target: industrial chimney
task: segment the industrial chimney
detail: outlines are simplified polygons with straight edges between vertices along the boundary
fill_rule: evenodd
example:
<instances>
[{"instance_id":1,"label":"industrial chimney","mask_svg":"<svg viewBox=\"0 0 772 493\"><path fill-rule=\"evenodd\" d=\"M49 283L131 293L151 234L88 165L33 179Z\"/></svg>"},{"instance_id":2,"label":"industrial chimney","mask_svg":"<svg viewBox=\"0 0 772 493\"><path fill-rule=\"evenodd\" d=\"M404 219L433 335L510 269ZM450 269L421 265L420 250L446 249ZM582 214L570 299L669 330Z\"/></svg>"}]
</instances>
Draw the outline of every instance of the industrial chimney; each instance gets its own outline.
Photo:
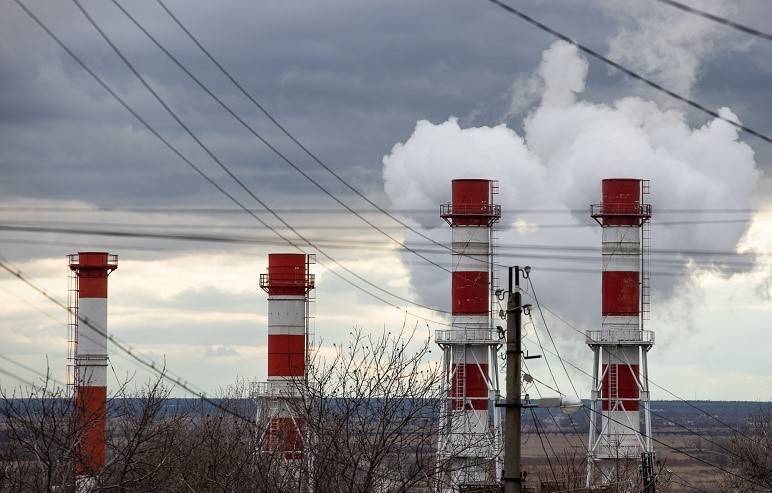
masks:
<instances>
[{"instance_id":1,"label":"industrial chimney","mask_svg":"<svg viewBox=\"0 0 772 493\"><path fill-rule=\"evenodd\" d=\"M107 422L106 407L106 370L108 362L107 343L107 313L108 275L117 268L117 256L102 252L81 252L68 256L69 268L74 275L71 287L69 351L70 355L71 383L74 387L75 399L76 422L80 431L80 440L76 451L75 470L77 492L88 492L94 487L106 460L106 426Z\"/></svg>"},{"instance_id":2,"label":"industrial chimney","mask_svg":"<svg viewBox=\"0 0 772 493\"><path fill-rule=\"evenodd\" d=\"M302 459L304 444L304 425L301 418L295 415L290 404L291 400L301 398L306 387L310 340L309 329L309 294L314 288L314 275L310 273L310 267L315 261L314 255L286 253L271 253L269 257L268 272L260 275L260 286L268 295L268 381L255 383L253 394L258 400L258 422L268 424L265 452L279 452L288 460Z\"/></svg>"},{"instance_id":3,"label":"industrial chimney","mask_svg":"<svg viewBox=\"0 0 772 493\"><path fill-rule=\"evenodd\" d=\"M602 203L591 206L591 215L602 228L602 317L601 330L587 330L586 340L594 355L588 458L587 485L612 483L621 479L619 471L631 469L623 466L640 461L647 493L653 474L653 451L651 440L647 354L654 344L654 332L643 329L649 313L649 262L651 205L643 203L643 196L649 193L649 181L637 179L604 179L602 183ZM641 409L644 419L641 425Z\"/></svg>"},{"instance_id":4,"label":"industrial chimney","mask_svg":"<svg viewBox=\"0 0 772 493\"><path fill-rule=\"evenodd\" d=\"M441 415L438 444L438 464L445 472L441 487L442 491L457 491L462 485L482 485L495 483L501 475L501 412L494 404L499 397L497 353L502 341L492 324L491 311L496 282L493 254L493 225L500 220L501 208L492 201L498 189L496 181L483 179L458 179L452 181L452 201L441 206L440 215L452 227L452 251L451 328L436 331L436 341L443 351L443 366L447 391L447 402Z\"/></svg>"}]
</instances>

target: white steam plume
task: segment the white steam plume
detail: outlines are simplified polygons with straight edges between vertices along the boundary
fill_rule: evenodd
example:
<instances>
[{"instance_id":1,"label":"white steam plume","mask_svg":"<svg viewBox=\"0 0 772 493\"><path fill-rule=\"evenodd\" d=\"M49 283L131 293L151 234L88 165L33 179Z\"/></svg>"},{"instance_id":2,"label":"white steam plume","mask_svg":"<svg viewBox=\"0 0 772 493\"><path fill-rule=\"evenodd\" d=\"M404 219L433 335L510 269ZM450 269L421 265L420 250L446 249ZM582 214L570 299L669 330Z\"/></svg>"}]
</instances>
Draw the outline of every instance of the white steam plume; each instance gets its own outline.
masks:
<instances>
[{"instance_id":1,"label":"white steam plume","mask_svg":"<svg viewBox=\"0 0 772 493\"><path fill-rule=\"evenodd\" d=\"M501 192L498 199L504 209L565 209L565 213L546 216L505 214L501 221L500 244L539 244L592 247L593 251L535 252L547 256L596 256L595 262L532 257L497 259L501 263L534 266L534 282L544 302L558 304L565 315L586 327L600 318L600 227L548 228L545 223L588 223L589 203L598 203L602 178L627 177L650 179L655 216L654 245L658 248L721 250L735 250L746 229L746 224L656 226L656 221L669 218L657 215L657 209L733 209L753 207L751 196L760 176L751 147L739 140L736 127L715 119L695 129L689 126L683 113L633 96L606 104L596 104L576 99L584 89L588 64L571 44L556 41L544 54L538 72L543 84L541 103L524 121L524 138L506 126L461 128L455 117L439 124L419 120L412 136L403 143L397 143L383 161L384 188L396 209L430 209L450 200L450 181L455 178L486 178L499 180ZM449 276L405 253L402 258L410 265L412 286L423 301L447 308L449 299ZM420 214L408 217L426 233L439 241L448 242L448 228ZM660 301L671 294L681 277L660 277L653 280ZM540 267L597 269L595 274L539 271ZM426 245L414 234L407 234L406 242L417 247ZM448 251L433 258L448 265ZM737 118L725 107L720 114L730 118ZM666 265L654 266L655 270L673 270ZM570 213L571 209L588 210L583 214Z\"/></svg>"},{"instance_id":2,"label":"white steam plume","mask_svg":"<svg viewBox=\"0 0 772 493\"><path fill-rule=\"evenodd\" d=\"M672 90L688 97L700 74L700 67L707 57L714 55L718 49L724 48L729 32L726 28L712 21L653 2L631 2L627 0L601 0L597 3L623 27L609 41L609 55L613 60L653 78ZM727 16L735 10L731 3L725 0L704 0L699 7L716 15ZM673 100L663 96L662 103L672 104Z\"/></svg>"}]
</instances>

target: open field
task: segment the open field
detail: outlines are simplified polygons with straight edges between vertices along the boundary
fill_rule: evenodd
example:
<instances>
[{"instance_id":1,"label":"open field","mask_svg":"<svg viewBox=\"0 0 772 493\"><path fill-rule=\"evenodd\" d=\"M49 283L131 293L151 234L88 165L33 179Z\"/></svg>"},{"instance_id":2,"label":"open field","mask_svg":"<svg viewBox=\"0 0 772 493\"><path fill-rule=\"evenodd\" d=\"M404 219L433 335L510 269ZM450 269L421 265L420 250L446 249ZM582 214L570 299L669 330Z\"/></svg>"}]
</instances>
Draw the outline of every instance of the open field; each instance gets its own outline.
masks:
<instances>
[{"instance_id":1,"label":"open field","mask_svg":"<svg viewBox=\"0 0 772 493\"><path fill-rule=\"evenodd\" d=\"M719 491L720 471L691 458L667 448L667 446L679 449L708 462L725 467L727 459L719 447L691 434L674 433L657 433L656 438L667 445L655 444L656 456L664 470L672 473L672 484L670 492L694 491L688 484L705 491ZM582 436L581 444L575 435L547 432L542 438L556 476L583 475L586 437ZM538 480L552 480L552 473L538 435L533 431L525 433L523 443L523 466L530 476L538 476ZM726 436L706 436L710 440L721 445ZM561 456L572 458L574 460L567 460Z\"/></svg>"}]
</instances>

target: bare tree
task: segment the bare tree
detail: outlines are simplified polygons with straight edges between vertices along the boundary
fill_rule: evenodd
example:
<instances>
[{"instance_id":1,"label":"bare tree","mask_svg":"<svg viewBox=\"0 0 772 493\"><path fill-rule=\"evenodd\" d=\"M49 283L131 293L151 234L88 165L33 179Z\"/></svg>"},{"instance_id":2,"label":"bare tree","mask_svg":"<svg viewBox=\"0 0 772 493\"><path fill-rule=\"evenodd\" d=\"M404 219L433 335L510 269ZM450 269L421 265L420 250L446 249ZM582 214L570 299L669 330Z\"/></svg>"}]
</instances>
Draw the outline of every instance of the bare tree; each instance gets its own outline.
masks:
<instances>
[{"instance_id":1,"label":"bare tree","mask_svg":"<svg viewBox=\"0 0 772 493\"><path fill-rule=\"evenodd\" d=\"M749 424L744 431L733 434L727 441L727 448L732 452L728 458L728 467L735 475L725 474L722 481L723 491L732 492L767 492L772 491L772 412L768 411L751 416Z\"/></svg>"},{"instance_id":2,"label":"bare tree","mask_svg":"<svg viewBox=\"0 0 772 493\"><path fill-rule=\"evenodd\" d=\"M316 354L309 365L307 383L298 382L300 399L287 399L287 404L304 424L307 440L308 490L331 492L390 492L432 490L443 477L438 473L452 466L451 462L438 464L437 447L438 418L443 407L447 405L444 378L440 364L430 362L431 340L419 340L416 330L403 329L397 333L384 331L376 335L358 330L350 332L350 341L345 347L333 345L334 354L326 360Z\"/></svg>"},{"instance_id":3,"label":"bare tree","mask_svg":"<svg viewBox=\"0 0 772 493\"><path fill-rule=\"evenodd\" d=\"M0 473L0 491L55 491L71 487L74 483L74 464L81 431L80 426L85 424L75 419L73 401L67 397L66 392L55 384L48 375L40 385L24 388L20 387L10 390L0 388L0 405L2 409L2 427L5 437L0 443L0 461L3 467Z\"/></svg>"},{"instance_id":4,"label":"bare tree","mask_svg":"<svg viewBox=\"0 0 772 493\"><path fill-rule=\"evenodd\" d=\"M302 454L290 454L275 445L275 430L269 428L266 420L256 420L256 407L265 403L253 400L245 382L237 382L211 399L172 399L173 386L165 385L163 374L143 386L130 388L131 378L127 378L112 394L108 402L107 462L94 484L93 491L128 491L299 492L400 492L433 490L452 463L437 463L438 418L447 401L440 364L430 362L431 340L417 340L416 331L385 332L374 335L356 329L345 347L333 345L332 354L323 359L318 351L308 366L307 378L296 382L298 393L283 401L302 428ZM73 398L47 381L40 386L8 392L0 389L3 438L0 442L0 491L72 491L80 430L89 425L76 417Z\"/></svg>"}]
</instances>

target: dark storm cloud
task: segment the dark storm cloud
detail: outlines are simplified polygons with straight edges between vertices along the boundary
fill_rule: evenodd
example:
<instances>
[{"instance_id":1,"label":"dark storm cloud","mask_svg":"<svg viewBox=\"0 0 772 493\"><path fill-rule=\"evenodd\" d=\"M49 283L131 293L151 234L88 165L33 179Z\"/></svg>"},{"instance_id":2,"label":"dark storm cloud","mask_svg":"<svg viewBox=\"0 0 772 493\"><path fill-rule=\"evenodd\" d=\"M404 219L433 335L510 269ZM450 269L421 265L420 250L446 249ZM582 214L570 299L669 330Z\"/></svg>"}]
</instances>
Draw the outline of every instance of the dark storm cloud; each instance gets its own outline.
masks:
<instances>
[{"instance_id":1,"label":"dark storm cloud","mask_svg":"<svg viewBox=\"0 0 772 493\"><path fill-rule=\"evenodd\" d=\"M513 79L529 75L552 38L485 2L405 2L371 3L339 2L228 2L208 3L170 2L169 6L230 70L296 134L335 168L376 198L381 198L381 157L412 132L416 120L444 121L451 114L473 124L498 123L505 112L507 94ZM0 189L5 197L52 198L84 198L102 205L149 203L221 202L222 198L143 129L35 26L14 4L5 3L0 28L0 166L4 174ZM286 204L292 194L312 201L321 194L247 133L179 71L110 3L89 1L85 6L192 128L259 193L275 204ZM30 2L45 21L135 107L195 160L216 176L223 176L152 99L71 3ZM728 105L739 109L742 120L767 134L772 126L768 112L758 111L770 97L768 54L772 47L753 42L744 52L720 53L709 59L694 95L711 106ZM211 87L294 160L337 194L346 189L319 171L238 94L154 3L125 1L124 6ZM603 49L620 23L594 2L533 2L516 2L519 7L590 45ZM586 97L598 102L645 90L593 62ZM771 9L760 2L741 7L738 19L751 19ZM760 165L768 164L768 151L757 140L748 140L761 154ZM743 35L729 32L733 40Z\"/></svg>"}]
</instances>

